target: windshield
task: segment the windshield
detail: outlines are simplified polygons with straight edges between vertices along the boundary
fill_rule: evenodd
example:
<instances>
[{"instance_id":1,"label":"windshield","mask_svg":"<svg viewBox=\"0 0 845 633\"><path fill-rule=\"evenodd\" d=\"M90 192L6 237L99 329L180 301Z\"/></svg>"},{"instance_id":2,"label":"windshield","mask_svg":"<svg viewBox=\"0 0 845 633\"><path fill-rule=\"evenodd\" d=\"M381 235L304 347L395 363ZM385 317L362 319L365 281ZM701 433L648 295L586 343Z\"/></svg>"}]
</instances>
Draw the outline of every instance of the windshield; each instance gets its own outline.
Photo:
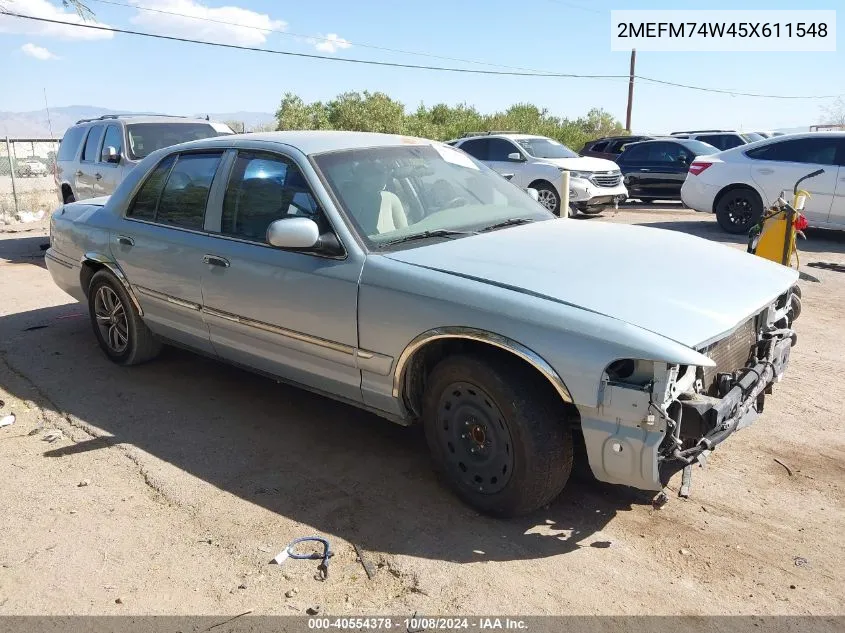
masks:
<instances>
[{"instance_id":1,"label":"windshield","mask_svg":"<svg viewBox=\"0 0 845 633\"><path fill-rule=\"evenodd\" d=\"M358 232L371 247L382 247L402 238L438 231L476 231L515 218L534 220L550 219L554 217L526 193L463 152L441 144L420 144L339 151L316 156L315 160L333 192ZM425 244L424 239L408 245ZM442 234L431 237L444 238Z\"/></svg>"},{"instance_id":2,"label":"windshield","mask_svg":"<svg viewBox=\"0 0 845 633\"><path fill-rule=\"evenodd\" d=\"M696 156L701 155L708 155L718 153L722 151L716 147L707 143L693 140L690 140L683 143L686 148L693 152Z\"/></svg>"},{"instance_id":3,"label":"windshield","mask_svg":"<svg viewBox=\"0 0 845 633\"><path fill-rule=\"evenodd\" d=\"M156 150L189 141L218 136L222 134L207 123L138 123L128 125L127 129L129 145L129 158L135 160L142 159Z\"/></svg>"},{"instance_id":4,"label":"windshield","mask_svg":"<svg viewBox=\"0 0 845 633\"><path fill-rule=\"evenodd\" d=\"M537 158L577 158L579 155L566 146L553 139L541 137L516 139L516 142L531 156Z\"/></svg>"}]
</instances>

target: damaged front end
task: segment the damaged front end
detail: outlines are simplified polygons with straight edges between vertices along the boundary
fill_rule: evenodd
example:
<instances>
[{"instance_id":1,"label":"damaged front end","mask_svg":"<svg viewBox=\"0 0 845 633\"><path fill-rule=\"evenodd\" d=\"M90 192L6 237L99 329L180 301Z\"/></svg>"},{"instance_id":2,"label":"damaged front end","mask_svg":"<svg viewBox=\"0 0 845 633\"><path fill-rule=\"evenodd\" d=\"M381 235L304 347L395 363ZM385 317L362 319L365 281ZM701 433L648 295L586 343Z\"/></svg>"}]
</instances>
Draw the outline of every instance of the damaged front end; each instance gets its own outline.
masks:
<instances>
[{"instance_id":1,"label":"damaged front end","mask_svg":"<svg viewBox=\"0 0 845 633\"><path fill-rule=\"evenodd\" d=\"M713 361L710 366L680 365L648 360L620 359L608 365L602 380L599 406L581 420L591 468L598 479L649 490L661 490L673 475L695 463L703 463L713 449L736 431L753 423L763 410L765 397L781 379L788 363L790 350L798 338L791 326L800 313L800 291L796 286L780 296L777 300L726 335L698 346L696 350Z\"/></svg>"}]
</instances>

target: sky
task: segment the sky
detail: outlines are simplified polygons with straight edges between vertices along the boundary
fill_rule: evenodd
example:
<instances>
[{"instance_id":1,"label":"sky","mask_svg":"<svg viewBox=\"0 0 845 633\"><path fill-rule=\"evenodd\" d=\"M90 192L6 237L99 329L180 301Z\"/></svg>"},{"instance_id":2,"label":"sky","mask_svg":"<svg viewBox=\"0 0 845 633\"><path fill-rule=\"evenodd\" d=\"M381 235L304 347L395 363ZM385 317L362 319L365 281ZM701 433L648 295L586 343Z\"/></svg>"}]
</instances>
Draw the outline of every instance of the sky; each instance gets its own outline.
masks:
<instances>
[{"instance_id":1,"label":"sky","mask_svg":"<svg viewBox=\"0 0 845 633\"><path fill-rule=\"evenodd\" d=\"M275 111L284 92L294 92L306 100L327 100L345 91L383 91L412 109L421 103L468 103L487 113L528 101L561 116L575 118L598 106L624 122L628 80L489 76L379 67L241 51L36 23L0 15L1 111L26 111L43 109L45 87L50 106L92 105L121 110L193 114L202 112ZM610 9L701 9L701 2L634 0L428 0L421 2L350 0L84 0L100 22L113 27L302 53L405 63L495 70L505 66L550 72L626 75L630 54L610 51ZM637 73L659 79L714 88L778 94L845 94L845 48L840 34L836 52L758 53L637 52ZM681 129L710 127L761 130L806 126L820 122L825 101L765 99L716 94L638 82L635 88L632 129L639 133L664 133ZM0 0L0 8L67 21L80 20L58 0ZM706 9L796 9L795 3L781 1L710 0ZM257 27L241 28L144 10L140 7ZM841 0L811 0L809 9L836 9Z\"/></svg>"}]
</instances>

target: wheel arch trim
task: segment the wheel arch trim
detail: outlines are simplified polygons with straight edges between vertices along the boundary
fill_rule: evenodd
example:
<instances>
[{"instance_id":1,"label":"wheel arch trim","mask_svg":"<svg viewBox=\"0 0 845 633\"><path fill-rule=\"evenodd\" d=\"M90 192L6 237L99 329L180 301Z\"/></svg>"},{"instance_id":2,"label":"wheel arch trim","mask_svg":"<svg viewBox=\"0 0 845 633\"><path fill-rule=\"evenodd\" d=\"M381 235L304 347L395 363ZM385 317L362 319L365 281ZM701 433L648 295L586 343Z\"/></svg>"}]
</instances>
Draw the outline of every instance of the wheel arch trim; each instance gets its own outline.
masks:
<instances>
[{"instance_id":1,"label":"wheel arch trim","mask_svg":"<svg viewBox=\"0 0 845 633\"><path fill-rule=\"evenodd\" d=\"M107 256L97 252L85 252L81 262L83 266L89 262L97 264L106 268L118 279L128 294L139 315L143 316L144 312L131 285L125 275L116 262ZM83 290L87 294L87 290L83 288Z\"/></svg>"},{"instance_id":2,"label":"wheel arch trim","mask_svg":"<svg viewBox=\"0 0 845 633\"><path fill-rule=\"evenodd\" d=\"M415 337L405 348L397 360L393 376L393 397L398 399L404 396L402 387L405 381L408 366L415 354L431 342L446 339L460 339L480 342L509 352L531 365L546 378L564 402L573 403L573 398L561 377L548 362L532 350L518 342L507 337L484 330L462 326L446 326L429 330Z\"/></svg>"}]
</instances>

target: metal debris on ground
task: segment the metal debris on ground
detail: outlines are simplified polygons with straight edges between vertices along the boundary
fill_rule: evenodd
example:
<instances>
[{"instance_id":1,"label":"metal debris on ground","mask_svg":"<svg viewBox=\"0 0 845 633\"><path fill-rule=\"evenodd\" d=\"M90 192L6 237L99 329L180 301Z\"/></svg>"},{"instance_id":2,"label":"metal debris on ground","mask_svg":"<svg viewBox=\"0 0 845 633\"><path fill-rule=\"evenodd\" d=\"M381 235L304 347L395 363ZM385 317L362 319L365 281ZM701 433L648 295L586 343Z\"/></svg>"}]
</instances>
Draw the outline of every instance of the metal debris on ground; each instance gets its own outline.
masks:
<instances>
[{"instance_id":1,"label":"metal debris on ground","mask_svg":"<svg viewBox=\"0 0 845 633\"><path fill-rule=\"evenodd\" d=\"M89 486L91 482L90 479L84 479L77 484L77 487L85 487Z\"/></svg>"},{"instance_id":2,"label":"metal debris on ground","mask_svg":"<svg viewBox=\"0 0 845 633\"><path fill-rule=\"evenodd\" d=\"M298 588L294 587L285 592L285 596L286 598L290 598L294 597L298 592Z\"/></svg>"},{"instance_id":3,"label":"metal debris on ground","mask_svg":"<svg viewBox=\"0 0 845 633\"><path fill-rule=\"evenodd\" d=\"M808 566L809 565L809 561L805 558L801 557L794 557L794 562L795 566L802 567Z\"/></svg>"},{"instance_id":4,"label":"metal debris on ground","mask_svg":"<svg viewBox=\"0 0 845 633\"><path fill-rule=\"evenodd\" d=\"M17 417L13 414L9 414L0 419L0 428L7 427L5 426L10 426L15 423Z\"/></svg>"},{"instance_id":5,"label":"metal debris on ground","mask_svg":"<svg viewBox=\"0 0 845 633\"><path fill-rule=\"evenodd\" d=\"M655 510L659 510L663 508L668 502L669 498L665 491L661 491L656 495L652 501L652 505Z\"/></svg>"},{"instance_id":6,"label":"metal debris on ground","mask_svg":"<svg viewBox=\"0 0 845 633\"><path fill-rule=\"evenodd\" d=\"M364 556L364 552L356 543L352 543L359 561L364 569L368 579L372 579L375 574L369 562Z\"/></svg>"},{"instance_id":7,"label":"metal debris on ground","mask_svg":"<svg viewBox=\"0 0 845 633\"><path fill-rule=\"evenodd\" d=\"M321 609L320 605L316 605L316 606L307 608L306 610L306 614L314 616L319 614Z\"/></svg>"},{"instance_id":8,"label":"metal debris on ground","mask_svg":"<svg viewBox=\"0 0 845 633\"><path fill-rule=\"evenodd\" d=\"M692 465L688 463L684 468L682 472L682 483L678 495L683 498L689 498L690 494L691 485L692 469Z\"/></svg>"},{"instance_id":9,"label":"metal debris on ground","mask_svg":"<svg viewBox=\"0 0 845 633\"><path fill-rule=\"evenodd\" d=\"M328 540L324 538L315 536L309 537L302 537L295 539L289 543L287 547L278 554L271 562L280 565L289 558L301 560L307 559L316 560L322 559L314 579L322 581L328 579L328 567L329 559L335 554L331 550ZM303 542L316 542L323 545L323 553L311 552L304 554L298 553L293 550L294 546Z\"/></svg>"},{"instance_id":10,"label":"metal debris on ground","mask_svg":"<svg viewBox=\"0 0 845 633\"><path fill-rule=\"evenodd\" d=\"M64 433L59 429L51 429L46 432L42 438L42 440L49 443L53 443L64 438Z\"/></svg>"},{"instance_id":11,"label":"metal debris on ground","mask_svg":"<svg viewBox=\"0 0 845 633\"><path fill-rule=\"evenodd\" d=\"M786 464L778 458L774 458L774 461L783 467L787 472L789 476L793 476L793 472L791 468Z\"/></svg>"}]
</instances>

